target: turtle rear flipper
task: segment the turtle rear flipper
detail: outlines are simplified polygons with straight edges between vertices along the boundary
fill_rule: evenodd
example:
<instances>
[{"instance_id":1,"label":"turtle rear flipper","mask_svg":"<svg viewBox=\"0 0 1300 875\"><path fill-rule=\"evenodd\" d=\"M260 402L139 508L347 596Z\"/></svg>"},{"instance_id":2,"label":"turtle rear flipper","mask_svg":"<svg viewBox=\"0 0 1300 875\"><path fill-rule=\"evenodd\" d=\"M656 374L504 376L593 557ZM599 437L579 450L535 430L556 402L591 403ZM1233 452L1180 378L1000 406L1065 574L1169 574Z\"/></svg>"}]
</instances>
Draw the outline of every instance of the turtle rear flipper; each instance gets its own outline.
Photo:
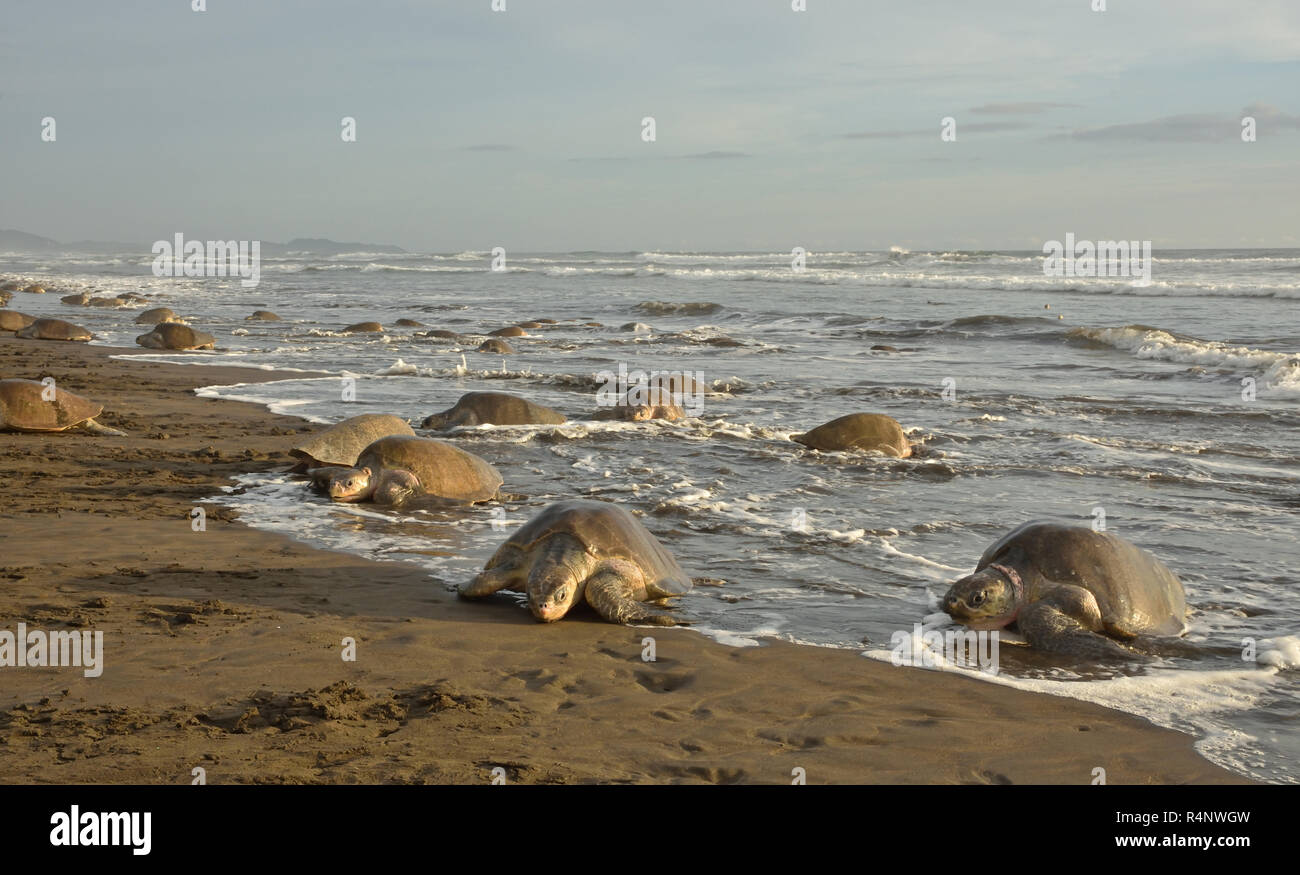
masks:
<instances>
[{"instance_id":1,"label":"turtle rear flipper","mask_svg":"<svg viewBox=\"0 0 1300 875\"><path fill-rule=\"evenodd\" d=\"M1139 654L1102 635L1085 628L1080 621L1049 602L1037 602L1022 609L1016 619L1017 626L1031 646L1045 650L1079 657L1105 659L1130 659L1140 658Z\"/></svg>"},{"instance_id":2,"label":"turtle rear flipper","mask_svg":"<svg viewBox=\"0 0 1300 875\"><path fill-rule=\"evenodd\" d=\"M80 424L80 428L91 433L104 436L127 436L126 432L100 424L92 418L87 420Z\"/></svg>"}]
</instances>

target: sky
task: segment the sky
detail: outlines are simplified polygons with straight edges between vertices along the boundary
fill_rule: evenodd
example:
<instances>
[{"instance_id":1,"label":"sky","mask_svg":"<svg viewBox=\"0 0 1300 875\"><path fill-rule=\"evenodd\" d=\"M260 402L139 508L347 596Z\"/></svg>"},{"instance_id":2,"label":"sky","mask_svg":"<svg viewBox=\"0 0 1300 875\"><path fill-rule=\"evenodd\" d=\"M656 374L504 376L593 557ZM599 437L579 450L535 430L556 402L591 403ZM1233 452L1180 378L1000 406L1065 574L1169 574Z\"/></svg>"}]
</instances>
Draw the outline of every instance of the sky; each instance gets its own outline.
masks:
<instances>
[{"instance_id":1,"label":"sky","mask_svg":"<svg viewBox=\"0 0 1300 875\"><path fill-rule=\"evenodd\" d=\"M193 11L193 0L3 0L0 10L0 225L62 240L154 241L174 237L279 241L301 236L396 244L413 251L639 251L943 249L1038 249L1053 238L1152 240L1155 248L1300 246L1300 1L1276 0L1107 0L1098 12L1092 0L807 0L805 12L782 0L505 0L502 12L489 0L206 0L206 11ZM1241 124L1247 114L1256 119L1257 139L1244 143ZM355 142L341 138L344 117L355 119ZM55 119L55 141L42 140L46 117ZM654 118L655 140L642 139L645 117ZM945 117L955 123L955 140L940 137Z\"/></svg>"}]
</instances>

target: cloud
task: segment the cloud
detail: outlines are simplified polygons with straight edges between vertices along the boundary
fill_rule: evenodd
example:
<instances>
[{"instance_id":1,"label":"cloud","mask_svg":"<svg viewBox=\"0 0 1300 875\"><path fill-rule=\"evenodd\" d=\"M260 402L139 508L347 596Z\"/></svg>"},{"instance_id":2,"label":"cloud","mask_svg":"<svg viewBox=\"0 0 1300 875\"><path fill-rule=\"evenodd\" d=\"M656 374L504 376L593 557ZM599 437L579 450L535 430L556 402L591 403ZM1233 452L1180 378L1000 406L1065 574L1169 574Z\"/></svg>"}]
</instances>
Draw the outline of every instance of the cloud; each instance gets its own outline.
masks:
<instances>
[{"instance_id":1,"label":"cloud","mask_svg":"<svg viewBox=\"0 0 1300 875\"><path fill-rule=\"evenodd\" d=\"M516 147L508 144L492 143L483 143L481 144L475 144L464 147L465 151L488 152L514 151Z\"/></svg>"},{"instance_id":2,"label":"cloud","mask_svg":"<svg viewBox=\"0 0 1300 875\"><path fill-rule=\"evenodd\" d=\"M1080 104L1051 102L1027 101L1025 102L1001 103L991 103L971 108L970 112L980 114L1036 114L1059 108L1078 108Z\"/></svg>"},{"instance_id":3,"label":"cloud","mask_svg":"<svg viewBox=\"0 0 1300 875\"><path fill-rule=\"evenodd\" d=\"M1255 117L1261 130L1294 128L1300 130L1300 116L1284 113L1269 105L1257 102L1246 107L1238 114L1223 114L1203 113L1168 116L1149 121L1076 129L1055 136L1072 139L1090 141L1205 142L1225 142L1239 139L1242 131L1242 119L1247 116Z\"/></svg>"},{"instance_id":4,"label":"cloud","mask_svg":"<svg viewBox=\"0 0 1300 875\"><path fill-rule=\"evenodd\" d=\"M921 130L887 130L858 132L840 135L843 139L892 139L916 137L938 136L940 132L939 125L932 128ZM1029 128L1028 124L1017 122L980 122L963 124L958 120L957 134L972 133L994 133Z\"/></svg>"}]
</instances>

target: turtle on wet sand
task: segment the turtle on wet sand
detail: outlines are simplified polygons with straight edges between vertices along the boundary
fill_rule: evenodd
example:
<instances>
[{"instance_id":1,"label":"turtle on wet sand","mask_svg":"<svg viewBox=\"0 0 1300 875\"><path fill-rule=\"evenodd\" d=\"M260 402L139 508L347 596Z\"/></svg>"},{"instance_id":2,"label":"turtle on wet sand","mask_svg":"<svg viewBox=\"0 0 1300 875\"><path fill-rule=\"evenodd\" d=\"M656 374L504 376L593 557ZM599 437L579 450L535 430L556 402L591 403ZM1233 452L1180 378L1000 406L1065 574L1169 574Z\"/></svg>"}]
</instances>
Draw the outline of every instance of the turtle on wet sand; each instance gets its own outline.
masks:
<instances>
[{"instance_id":1,"label":"turtle on wet sand","mask_svg":"<svg viewBox=\"0 0 1300 875\"><path fill-rule=\"evenodd\" d=\"M393 415L381 414L362 414L344 420L310 436L289 450L298 461L293 469L293 473L302 473L311 469L328 466L352 467L363 450L378 439L392 435L415 436L414 431L406 420Z\"/></svg>"},{"instance_id":2,"label":"turtle on wet sand","mask_svg":"<svg viewBox=\"0 0 1300 875\"><path fill-rule=\"evenodd\" d=\"M478 503L496 498L504 480L494 466L483 459L446 442L432 439L397 435L380 438L369 445L359 454L354 467L322 467L311 474L318 487L326 489L332 500L343 502L371 501L382 504L400 505L417 496L458 503Z\"/></svg>"},{"instance_id":3,"label":"turtle on wet sand","mask_svg":"<svg viewBox=\"0 0 1300 875\"><path fill-rule=\"evenodd\" d=\"M102 435L125 436L124 432L99 424L94 418L102 413L103 406L80 396L37 381L21 379L0 379L0 430L24 432L59 432L75 428Z\"/></svg>"},{"instance_id":4,"label":"turtle on wet sand","mask_svg":"<svg viewBox=\"0 0 1300 875\"><path fill-rule=\"evenodd\" d=\"M440 413L431 414L422 423L422 427L428 429L438 429L458 426L546 424L551 425L564 423L567 419L557 411L511 394L498 392L470 392L462 396L453 407Z\"/></svg>"},{"instance_id":5,"label":"turtle on wet sand","mask_svg":"<svg viewBox=\"0 0 1300 875\"><path fill-rule=\"evenodd\" d=\"M30 325L36 321L36 317L16 311L10 310L0 310L0 332L16 332Z\"/></svg>"},{"instance_id":6,"label":"turtle on wet sand","mask_svg":"<svg viewBox=\"0 0 1300 875\"><path fill-rule=\"evenodd\" d=\"M150 349L185 350L214 349L216 338L212 335L177 322L159 322L152 331L136 338L137 344Z\"/></svg>"},{"instance_id":7,"label":"turtle on wet sand","mask_svg":"<svg viewBox=\"0 0 1300 875\"><path fill-rule=\"evenodd\" d=\"M625 508L608 502L572 498L549 505L505 541L489 560L481 573L458 588L461 596L468 598L485 597L502 590L527 593L529 608L538 621L553 622L565 616L575 605L585 602L607 621L620 624L687 625L665 612L648 606L648 602L667 607L667 600L691 591L693 583L667 549Z\"/></svg>"},{"instance_id":8,"label":"turtle on wet sand","mask_svg":"<svg viewBox=\"0 0 1300 875\"><path fill-rule=\"evenodd\" d=\"M1135 653L1117 642L1143 636L1177 636L1186 632L1186 605L1183 585L1170 569L1151 554L1112 533L1096 532L1092 528L1029 522L1010 532L984 551L974 573L955 582L941 601L941 608L956 621L979 631L1015 626L1032 647L1084 657L1132 657Z\"/></svg>"},{"instance_id":9,"label":"turtle on wet sand","mask_svg":"<svg viewBox=\"0 0 1300 875\"><path fill-rule=\"evenodd\" d=\"M94 336L88 329L62 320L51 318L39 318L28 325L15 331L15 336L22 338L61 341L84 342L91 340Z\"/></svg>"}]
</instances>

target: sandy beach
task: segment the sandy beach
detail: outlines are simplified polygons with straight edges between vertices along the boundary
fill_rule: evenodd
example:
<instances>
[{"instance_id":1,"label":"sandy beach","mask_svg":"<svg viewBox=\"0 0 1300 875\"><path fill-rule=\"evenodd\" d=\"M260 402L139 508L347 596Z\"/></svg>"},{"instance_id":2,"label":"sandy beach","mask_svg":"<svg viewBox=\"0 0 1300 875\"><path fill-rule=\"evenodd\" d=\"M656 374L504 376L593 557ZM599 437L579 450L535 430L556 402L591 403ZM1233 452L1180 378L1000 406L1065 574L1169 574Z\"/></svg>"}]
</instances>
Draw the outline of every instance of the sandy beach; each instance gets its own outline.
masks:
<instances>
[{"instance_id":1,"label":"sandy beach","mask_svg":"<svg viewBox=\"0 0 1300 875\"><path fill-rule=\"evenodd\" d=\"M727 648L686 629L622 628L582 615L544 626L510 603L465 604L414 564L366 561L246 527L220 506L203 503L240 473L286 466L295 437L318 428L252 404L197 398L195 387L276 379L275 372L227 367L187 367L110 359L129 350L0 338L0 378L54 376L60 387L105 404L101 422L129 436L0 434L8 485L0 515L0 626L104 631L104 674L88 679L78 668L7 668L0 700L0 781L12 783L189 783L197 766L211 783L485 783L499 766L511 783L788 783L803 768L808 783L1089 783L1100 765L1111 784L1245 783L1194 753L1192 738L1101 707L918 669L890 667L853 652L772 642L757 648ZM657 662L642 662L642 638L656 638ZM193 531L189 512L203 506L207 530ZM340 658L345 636L356 640L356 662Z\"/></svg>"}]
</instances>

